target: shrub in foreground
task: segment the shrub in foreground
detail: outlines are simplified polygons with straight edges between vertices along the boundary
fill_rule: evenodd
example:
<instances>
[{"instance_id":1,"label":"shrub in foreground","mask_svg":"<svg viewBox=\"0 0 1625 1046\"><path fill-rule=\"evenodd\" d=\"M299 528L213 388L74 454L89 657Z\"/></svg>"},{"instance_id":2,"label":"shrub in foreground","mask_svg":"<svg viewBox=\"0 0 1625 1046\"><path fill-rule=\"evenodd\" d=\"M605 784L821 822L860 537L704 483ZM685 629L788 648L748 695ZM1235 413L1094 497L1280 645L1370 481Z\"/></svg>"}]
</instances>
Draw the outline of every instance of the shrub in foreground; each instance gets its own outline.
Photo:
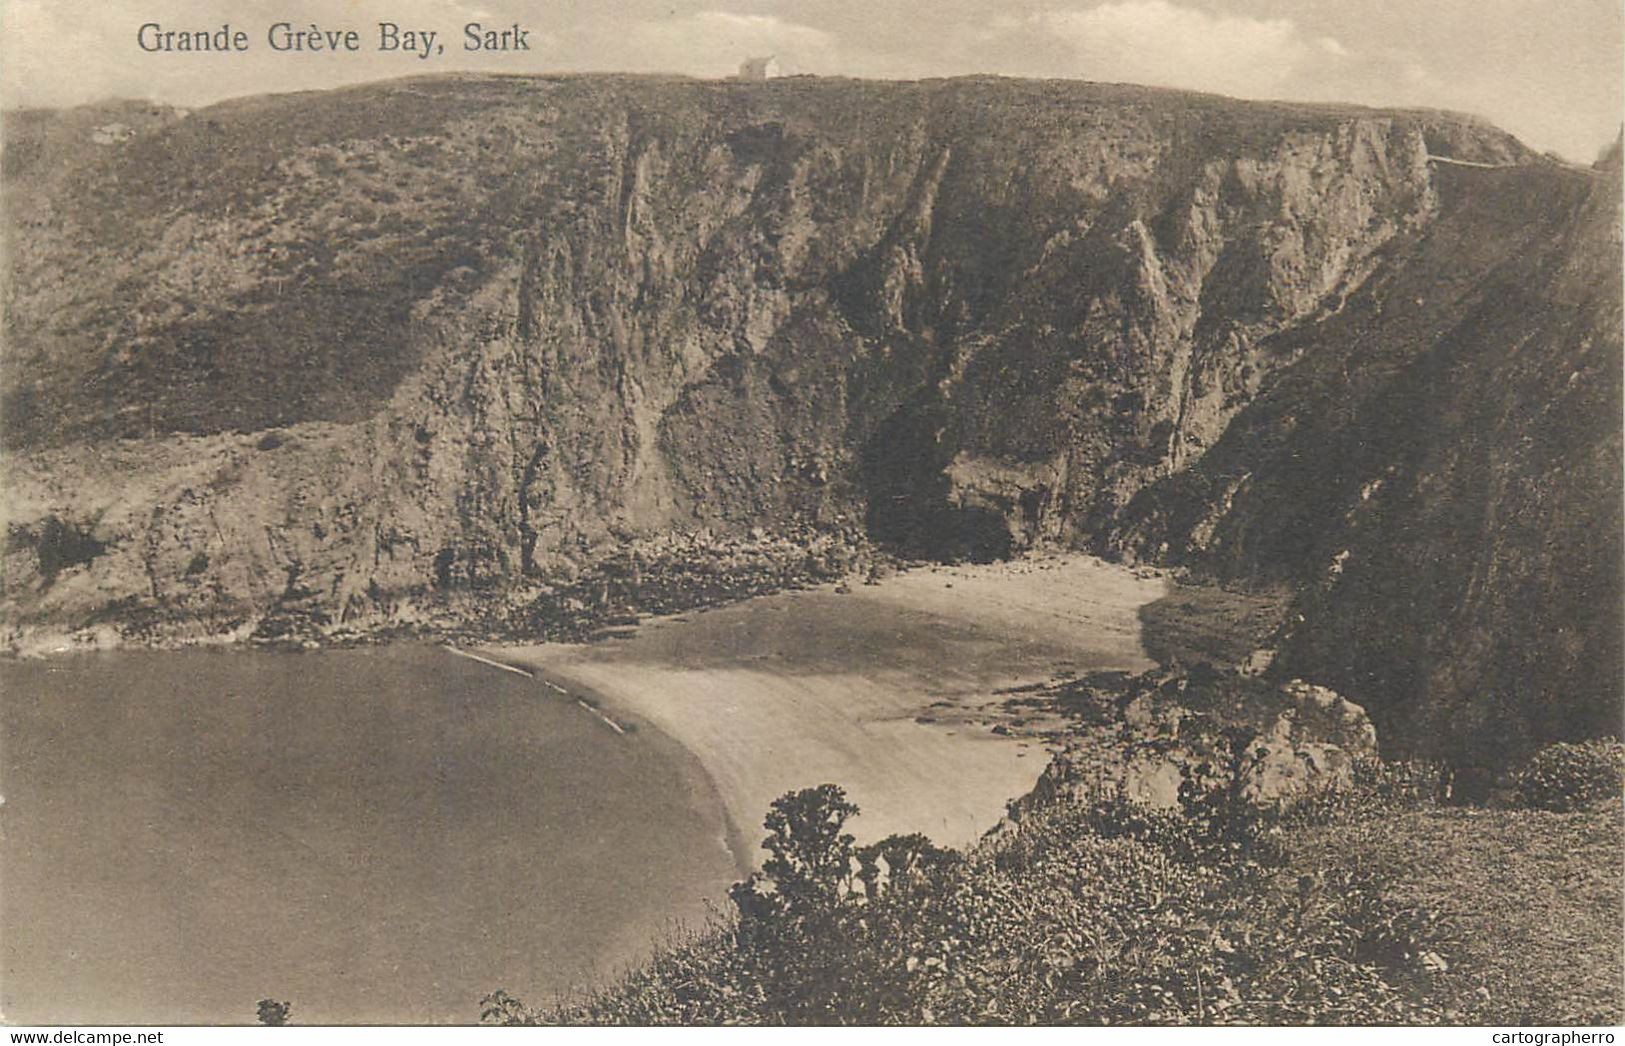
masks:
<instances>
[{"instance_id":1,"label":"shrub in foreground","mask_svg":"<svg viewBox=\"0 0 1625 1046\"><path fill-rule=\"evenodd\" d=\"M1430 913L1395 901L1380 876L1334 866L1304 873L1285 864L1269 825L1216 833L1209 819L1073 798L1036 811L965 856L938 850L920 837L895 837L873 847L856 847L843 826L858 811L834 785L790 794L775 803L766 823L773 874L754 877L734 890L735 909L703 933L672 943L618 983L571 1004L533 1013L505 995L487 999L490 1023L697 1024L1008 1024L1435 1023L1463 1013L1463 1000L1446 999L1434 974L1447 937Z\"/></svg>"},{"instance_id":2,"label":"shrub in foreground","mask_svg":"<svg viewBox=\"0 0 1625 1046\"><path fill-rule=\"evenodd\" d=\"M1522 804L1531 808L1563 812L1576 809L1600 799L1619 798L1625 782L1625 746L1615 739L1601 739L1575 743L1558 742L1548 746L1535 755L1517 778L1517 792Z\"/></svg>"}]
</instances>

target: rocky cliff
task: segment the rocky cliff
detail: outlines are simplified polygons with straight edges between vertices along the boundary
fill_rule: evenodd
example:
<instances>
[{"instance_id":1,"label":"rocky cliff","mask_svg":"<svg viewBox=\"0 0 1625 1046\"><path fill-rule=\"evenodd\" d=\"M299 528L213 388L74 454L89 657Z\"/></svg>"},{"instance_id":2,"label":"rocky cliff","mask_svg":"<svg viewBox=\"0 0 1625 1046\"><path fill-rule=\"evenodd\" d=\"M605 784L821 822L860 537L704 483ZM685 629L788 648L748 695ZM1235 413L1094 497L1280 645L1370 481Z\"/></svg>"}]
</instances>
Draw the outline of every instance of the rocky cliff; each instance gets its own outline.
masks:
<instances>
[{"instance_id":1,"label":"rocky cliff","mask_svg":"<svg viewBox=\"0 0 1625 1046\"><path fill-rule=\"evenodd\" d=\"M1254 103L1133 87L979 79L898 83L799 79L750 84L621 77L449 78L229 102L188 114L149 107L10 114L5 141L5 617L17 637L98 626L148 636L244 635L292 609L333 629L417 620L432 607L548 604L593 563L677 534L867 537L914 554L996 556L1031 542L1062 542L1300 589L1302 621L1284 637L1283 670L1332 685L1370 708L1385 738L1463 721L1493 732L1510 715L1531 738L1600 725L1619 699L1619 177L1540 161L1503 132L1454 114Z\"/></svg>"},{"instance_id":2,"label":"rocky cliff","mask_svg":"<svg viewBox=\"0 0 1625 1046\"><path fill-rule=\"evenodd\" d=\"M1283 633L1275 670L1308 674L1365 702L1383 733L1422 753L1445 753L1489 773L1509 748L1523 752L1543 740L1618 733L1621 712L1621 351L1620 190L1618 169L1581 173L1538 167L1484 169L1438 165L1440 210L1424 235L1400 244L1342 310L1278 337L1281 349L1304 357L1243 411L1201 462L1142 491L1112 525L1110 542L1143 554L1176 558L1223 577L1284 579L1300 593L1296 616Z\"/></svg>"}]
</instances>

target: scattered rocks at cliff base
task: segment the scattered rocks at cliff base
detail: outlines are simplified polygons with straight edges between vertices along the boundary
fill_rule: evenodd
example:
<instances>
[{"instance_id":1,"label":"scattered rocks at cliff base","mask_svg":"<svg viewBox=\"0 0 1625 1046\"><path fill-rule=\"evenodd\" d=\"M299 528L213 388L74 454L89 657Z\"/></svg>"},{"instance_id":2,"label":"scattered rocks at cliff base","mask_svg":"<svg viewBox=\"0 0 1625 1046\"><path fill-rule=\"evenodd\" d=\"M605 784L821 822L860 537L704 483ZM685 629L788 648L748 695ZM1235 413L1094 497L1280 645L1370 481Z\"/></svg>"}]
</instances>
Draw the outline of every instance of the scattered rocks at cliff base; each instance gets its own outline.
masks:
<instances>
[{"instance_id":1,"label":"scattered rocks at cliff base","mask_svg":"<svg viewBox=\"0 0 1625 1046\"><path fill-rule=\"evenodd\" d=\"M6 649L18 655L123 645L182 646L237 641L293 651L428 636L448 639L583 642L625 637L646 615L666 615L834 581L859 573L876 580L893 572L899 563L851 529L821 529L803 526L777 531L757 526L749 536L720 536L708 530L629 541L560 571L557 579L489 589L465 586L421 587L394 600L389 608L336 620L329 611L332 603L300 582L301 571L289 570L285 585L236 617L193 618L184 605L170 606L139 594L127 598L114 618L74 629L18 622L0 635ZM32 543L13 544L16 556L34 556Z\"/></svg>"}]
</instances>

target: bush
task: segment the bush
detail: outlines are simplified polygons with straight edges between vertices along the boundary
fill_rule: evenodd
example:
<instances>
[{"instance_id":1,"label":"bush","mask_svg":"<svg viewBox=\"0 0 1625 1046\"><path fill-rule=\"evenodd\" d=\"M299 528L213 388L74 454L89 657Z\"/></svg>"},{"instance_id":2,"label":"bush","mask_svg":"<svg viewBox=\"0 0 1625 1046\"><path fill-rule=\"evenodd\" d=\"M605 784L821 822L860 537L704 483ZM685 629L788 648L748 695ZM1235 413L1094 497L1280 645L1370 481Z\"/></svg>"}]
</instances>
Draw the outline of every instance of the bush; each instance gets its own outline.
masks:
<instances>
[{"instance_id":1,"label":"bush","mask_svg":"<svg viewBox=\"0 0 1625 1046\"><path fill-rule=\"evenodd\" d=\"M847 800L844 790L832 783L785 794L772 804L763 825L769 832L762 845L770 855L762 870L771 879L786 908L794 914L806 914L834 906L850 883L855 855L854 836L843 831L846 821L860 812L858 807Z\"/></svg>"},{"instance_id":2,"label":"bush","mask_svg":"<svg viewBox=\"0 0 1625 1046\"><path fill-rule=\"evenodd\" d=\"M1625 781L1625 746L1615 739L1601 739L1576 743L1555 742L1538 752L1518 776L1517 791L1522 804L1530 808L1557 811L1571 811L1600 799L1619 798Z\"/></svg>"},{"instance_id":3,"label":"bush","mask_svg":"<svg viewBox=\"0 0 1625 1046\"><path fill-rule=\"evenodd\" d=\"M1388 815L1433 804L1444 792L1445 772L1438 764L1421 761L1387 761L1372 756L1355 760L1352 784L1333 783L1300 799L1281 819L1281 827L1288 830L1349 823Z\"/></svg>"},{"instance_id":4,"label":"bush","mask_svg":"<svg viewBox=\"0 0 1625 1046\"><path fill-rule=\"evenodd\" d=\"M1431 913L1396 897L1383 875L1333 865L1307 872L1258 857L1251 821L1241 825L1109 800L1073 798L1042 807L966 855L943 851L921 836L896 836L858 848L843 828L856 809L836 786L825 786L781 796L767 817L773 874L754 877L736 888L736 908L702 932L671 942L617 983L567 1004L534 1013L503 992L486 997L482 1021L489 1024L988 1024L1423 1023L1443 1021L1447 1004L1427 965L1443 968L1450 942Z\"/></svg>"},{"instance_id":5,"label":"bush","mask_svg":"<svg viewBox=\"0 0 1625 1046\"><path fill-rule=\"evenodd\" d=\"M259 1001L257 1005L257 1018L260 1024L267 1026L285 1026L291 1019L292 1005L286 1002L266 998Z\"/></svg>"}]
</instances>

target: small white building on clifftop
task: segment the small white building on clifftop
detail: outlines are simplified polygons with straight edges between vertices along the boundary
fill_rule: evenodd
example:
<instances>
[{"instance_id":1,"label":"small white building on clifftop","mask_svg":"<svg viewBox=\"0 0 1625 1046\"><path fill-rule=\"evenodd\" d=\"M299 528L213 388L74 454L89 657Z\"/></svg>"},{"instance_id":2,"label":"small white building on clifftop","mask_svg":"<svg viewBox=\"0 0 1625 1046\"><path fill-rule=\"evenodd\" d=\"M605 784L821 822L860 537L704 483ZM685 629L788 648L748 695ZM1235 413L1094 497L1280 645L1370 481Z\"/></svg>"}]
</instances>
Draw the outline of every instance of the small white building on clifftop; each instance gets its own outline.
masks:
<instances>
[{"instance_id":1,"label":"small white building on clifftop","mask_svg":"<svg viewBox=\"0 0 1625 1046\"><path fill-rule=\"evenodd\" d=\"M775 78L780 75L780 65L776 57L771 55L765 57L749 58L740 64L738 72L735 76L735 80L757 82Z\"/></svg>"}]
</instances>

